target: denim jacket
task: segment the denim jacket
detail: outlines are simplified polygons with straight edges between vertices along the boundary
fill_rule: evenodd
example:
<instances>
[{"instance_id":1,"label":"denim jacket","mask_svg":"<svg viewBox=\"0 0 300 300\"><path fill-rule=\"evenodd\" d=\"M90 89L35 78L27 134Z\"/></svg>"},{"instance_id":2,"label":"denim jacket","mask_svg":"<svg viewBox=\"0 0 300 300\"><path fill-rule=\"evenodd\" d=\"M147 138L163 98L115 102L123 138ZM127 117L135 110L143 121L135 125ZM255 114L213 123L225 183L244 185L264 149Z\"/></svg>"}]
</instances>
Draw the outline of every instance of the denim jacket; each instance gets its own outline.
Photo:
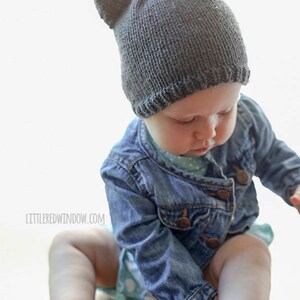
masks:
<instances>
[{"instance_id":1,"label":"denim jacket","mask_svg":"<svg viewBox=\"0 0 300 300\"><path fill-rule=\"evenodd\" d=\"M259 212L255 188L251 177L258 176L263 184L281 197L289 204L289 197L300 181L300 158L284 143L276 138L266 117L257 104L242 94L239 101L236 127L232 136L226 143L213 149L203 157L209 161L206 177L193 175L166 163L152 150L147 141L145 125L143 119L136 119L129 126L122 140L115 145L101 168L101 174L105 183L114 234L120 246L131 252L143 276L148 290L158 299L193 299L202 300L216 298L216 290L203 279L203 271L220 245L224 242L227 236L245 232L253 224Z\"/></svg>"}]
</instances>

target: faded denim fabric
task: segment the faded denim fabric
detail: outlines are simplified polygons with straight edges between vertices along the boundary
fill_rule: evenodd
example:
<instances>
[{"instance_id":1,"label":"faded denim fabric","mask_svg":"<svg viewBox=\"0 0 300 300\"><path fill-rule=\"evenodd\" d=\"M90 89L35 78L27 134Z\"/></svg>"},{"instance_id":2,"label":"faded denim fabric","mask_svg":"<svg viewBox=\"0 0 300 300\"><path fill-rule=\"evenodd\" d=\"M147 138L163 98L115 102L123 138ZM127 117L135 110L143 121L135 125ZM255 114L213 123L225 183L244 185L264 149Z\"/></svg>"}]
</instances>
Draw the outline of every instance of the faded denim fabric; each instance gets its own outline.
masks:
<instances>
[{"instance_id":1,"label":"faded denim fabric","mask_svg":"<svg viewBox=\"0 0 300 300\"><path fill-rule=\"evenodd\" d=\"M137 118L129 126L122 140L115 145L101 168L101 172L106 188L114 234L120 246L131 252L144 278L147 289L158 299L195 299L200 300L215 299L217 292L209 283L204 280L202 271L209 263L212 257L228 235L242 233L249 229L259 214L256 192L252 178L255 175L259 177L264 185L280 196L289 204L289 197L300 181L300 160L296 153L289 149L286 144L276 138L266 117L257 104L242 94L238 106L237 124L233 134L227 143L212 150L203 157L209 162L206 177L193 175L176 168L162 160L147 143L145 123Z\"/></svg>"}]
</instances>

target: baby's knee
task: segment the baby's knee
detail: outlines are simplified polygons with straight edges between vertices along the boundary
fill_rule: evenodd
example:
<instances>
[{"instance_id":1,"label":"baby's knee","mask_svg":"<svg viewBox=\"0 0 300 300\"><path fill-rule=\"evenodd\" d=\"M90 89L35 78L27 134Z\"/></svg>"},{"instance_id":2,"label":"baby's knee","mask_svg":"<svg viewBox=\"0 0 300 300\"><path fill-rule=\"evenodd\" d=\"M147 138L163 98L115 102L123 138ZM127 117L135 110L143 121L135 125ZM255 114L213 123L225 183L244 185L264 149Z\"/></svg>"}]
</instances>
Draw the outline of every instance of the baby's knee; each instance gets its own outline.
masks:
<instances>
[{"instance_id":1,"label":"baby's knee","mask_svg":"<svg viewBox=\"0 0 300 300\"><path fill-rule=\"evenodd\" d=\"M51 244L49 250L49 254L50 256L54 254L55 252L60 251L60 250L69 246L71 246L71 239L70 241L71 234L70 230L64 230L55 235L51 242Z\"/></svg>"},{"instance_id":2,"label":"baby's knee","mask_svg":"<svg viewBox=\"0 0 300 300\"><path fill-rule=\"evenodd\" d=\"M271 255L267 244L258 238L248 234L242 234L231 238L224 243L214 256L210 265L210 271L214 278L218 279L224 266L229 263L234 262L238 264L246 262L255 265L260 266L265 269L270 269L271 263Z\"/></svg>"},{"instance_id":3,"label":"baby's knee","mask_svg":"<svg viewBox=\"0 0 300 300\"><path fill-rule=\"evenodd\" d=\"M271 264L271 255L268 246L265 242L258 238L252 235L248 234L243 234L238 242L237 249L238 251L249 255L249 259L253 259L254 263L267 265L267 266Z\"/></svg>"},{"instance_id":4,"label":"baby's knee","mask_svg":"<svg viewBox=\"0 0 300 300\"><path fill-rule=\"evenodd\" d=\"M65 251L71 248L77 249L82 252L88 252L96 248L101 252L104 251L109 251L114 245L114 240L111 233L105 229L97 228L89 228L87 229L72 229L64 230L60 232L53 238L49 251L50 255L58 251L58 252Z\"/></svg>"},{"instance_id":5,"label":"baby's knee","mask_svg":"<svg viewBox=\"0 0 300 300\"><path fill-rule=\"evenodd\" d=\"M232 238L228 241L229 251L229 255L228 253L229 258L234 258L238 259L239 257L244 258L246 257L248 260L258 264L264 264L269 265L271 262L271 255L268 247L266 243L260 239L252 235L248 234L242 234Z\"/></svg>"}]
</instances>

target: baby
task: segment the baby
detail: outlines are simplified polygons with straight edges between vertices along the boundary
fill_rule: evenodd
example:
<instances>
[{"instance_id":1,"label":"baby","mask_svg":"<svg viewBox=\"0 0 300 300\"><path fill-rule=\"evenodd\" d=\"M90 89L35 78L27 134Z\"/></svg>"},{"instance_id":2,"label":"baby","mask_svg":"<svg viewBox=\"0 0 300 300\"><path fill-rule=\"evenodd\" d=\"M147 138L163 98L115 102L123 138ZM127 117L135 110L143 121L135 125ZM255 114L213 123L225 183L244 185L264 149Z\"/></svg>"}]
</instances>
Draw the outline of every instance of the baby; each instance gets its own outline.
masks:
<instances>
[{"instance_id":1,"label":"baby","mask_svg":"<svg viewBox=\"0 0 300 300\"><path fill-rule=\"evenodd\" d=\"M300 158L285 144L276 138L268 120L256 102L241 93L241 87L248 83L250 74L245 48L238 24L230 8L220 0L96 0L96 5L101 17L113 30L120 50L123 88L138 118L131 122L120 142L114 146L100 171L105 184L112 222L113 232L103 229L86 230L60 233L54 240L50 250L50 300L94 299L96 286L115 299L174 299L267 300L270 294L270 275L271 261L268 246L273 237L271 227L267 224L259 226L255 222L259 212L252 176L258 176L263 184L300 211Z\"/></svg>"}]
</instances>

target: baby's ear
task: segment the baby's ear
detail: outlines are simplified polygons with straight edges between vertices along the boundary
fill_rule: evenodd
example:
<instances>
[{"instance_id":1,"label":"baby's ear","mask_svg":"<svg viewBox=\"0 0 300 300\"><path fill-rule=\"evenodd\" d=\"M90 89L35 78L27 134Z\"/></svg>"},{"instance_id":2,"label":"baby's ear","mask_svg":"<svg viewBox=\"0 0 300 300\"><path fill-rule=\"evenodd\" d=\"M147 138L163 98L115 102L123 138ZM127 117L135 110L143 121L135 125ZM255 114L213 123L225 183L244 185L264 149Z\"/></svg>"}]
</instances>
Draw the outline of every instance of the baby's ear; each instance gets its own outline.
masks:
<instances>
[{"instance_id":1,"label":"baby's ear","mask_svg":"<svg viewBox=\"0 0 300 300\"><path fill-rule=\"evenodd\" d=\"M130 4L131 0L94 0L95 2L96 7L99 13L101 18L108 24L111 29L113 29L115 24L121 16L128 6Z\"/></svg>"}]
</instances>

